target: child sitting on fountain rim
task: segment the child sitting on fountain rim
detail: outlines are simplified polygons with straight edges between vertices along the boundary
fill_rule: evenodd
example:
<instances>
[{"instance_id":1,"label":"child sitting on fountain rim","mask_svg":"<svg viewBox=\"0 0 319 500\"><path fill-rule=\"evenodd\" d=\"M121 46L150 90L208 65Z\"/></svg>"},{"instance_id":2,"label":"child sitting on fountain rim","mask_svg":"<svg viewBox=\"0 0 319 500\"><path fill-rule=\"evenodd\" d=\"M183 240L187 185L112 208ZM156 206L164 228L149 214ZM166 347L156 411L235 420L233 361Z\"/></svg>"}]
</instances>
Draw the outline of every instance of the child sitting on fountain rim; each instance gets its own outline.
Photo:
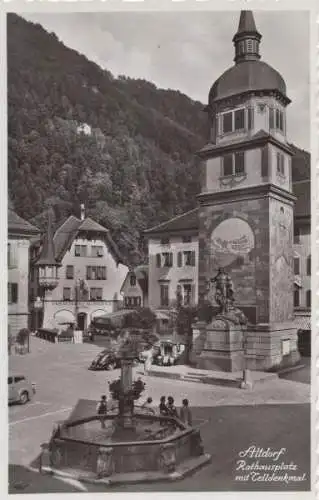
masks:
<instances>
[{"instance_id":1,"label":"child sitting on fountain rim","mask_svg":"<svg viewBox=\"0 0 319 500\"><path fill-rule=\"evenodd\" d=\"M151 397L148 397L146 401L141 405L141 408L144 408L148 410L148 412L155 413L153 408L151 407L152 401L153 401Z\"/></svg>"},{"instance_id":2,"label":"child sitting on fountain rim","mask_svg":"<svg viewBox=\"0 0 319 500\"><path fill-rule=\"evenodd\" d=\"M105 395L103 395L102 394L101 399L97 405L96 410L98 415L100 416L101 428L104 429L106 428L105 423L105 416L107 413L107 399Z\"/></svg>"}]
</instances>

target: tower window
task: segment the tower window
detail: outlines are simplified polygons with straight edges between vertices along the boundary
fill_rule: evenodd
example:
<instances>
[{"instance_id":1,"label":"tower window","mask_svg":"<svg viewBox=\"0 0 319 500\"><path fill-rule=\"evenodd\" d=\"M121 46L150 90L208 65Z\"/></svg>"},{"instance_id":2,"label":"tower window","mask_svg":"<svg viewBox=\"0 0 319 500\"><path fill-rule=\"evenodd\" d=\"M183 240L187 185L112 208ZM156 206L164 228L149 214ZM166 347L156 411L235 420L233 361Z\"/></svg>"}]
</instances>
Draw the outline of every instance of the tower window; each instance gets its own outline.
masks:
<instances>
[{"instance_id":1,"label":"tower window","mask_svg":"<svg viewBox=\"0 0 319 500\"><path fill-rule=\"evenodd\" d=\"M245 110L243 109L238 109L240 110L236 110L234 114L234 126L235 130L240 130L244 128L245 126Z\"/></svg>"},{"instance_id":2,"label":"tower window","mask_svg":"<svg viewBox=\"0 0 319 500\"><path fill-rule=\"evenodd\" d=\"M244 173L245 171L245 159L244 152L235 152L237 153L233 153L224 155L223 160L223 166L222 175L225 177L235 175L240 175Z\"/></svg>"},{"instance_id":3,"label":"tower window","mask_svg":"<svg viewBox=\"0 0 319 500\"><path fill-rule=\"evenodd\" d=\"M222 123L223 133L228 133L233 131L233 114L232 112L228 112L228 113L223 114L222 119Z\"/></svg>"},{"instance_id":4,"label":"tower window","mask_svg":"<svg viewBox=\"0 0 319 500\"><path fill-rule=\"evenodd\" d=\"M252 122L252 108L240 108L234 110L222 113L220 117L221 121L221 134L225 134L237 131L243 130L246 128L251 128Z\"/></svg>"},{"instance_id":5,"label":"tower window","mask_svg":"<svg viewBox=\"0 0 319 500\"><path fill-rule=\"evenodd\" d=\"M283 111L277 108L269 108L269 128L279 130L283 132L284 130L284 116Z\"/></svg>"},{"instance_id":6,"label":"tower window","mask_svg":"<svg viewBox=\"0 0 319 500\"><path fill-rule=\"evenodd\" d=\"M279 173L281 175L285 175L285 158L283 154L279 152L277 152L277 173Z\"/></svg>"},{"instance_id":7,"label":"tower window","mask_svg":"<svg viewBox=\"0 0 319 500\"><path fill-rule=\"evenodd\" d=\"M252 52L254 51L253 42L250 38L246 43L247 43L247 52Z\"/></svg>"}]
</instances>

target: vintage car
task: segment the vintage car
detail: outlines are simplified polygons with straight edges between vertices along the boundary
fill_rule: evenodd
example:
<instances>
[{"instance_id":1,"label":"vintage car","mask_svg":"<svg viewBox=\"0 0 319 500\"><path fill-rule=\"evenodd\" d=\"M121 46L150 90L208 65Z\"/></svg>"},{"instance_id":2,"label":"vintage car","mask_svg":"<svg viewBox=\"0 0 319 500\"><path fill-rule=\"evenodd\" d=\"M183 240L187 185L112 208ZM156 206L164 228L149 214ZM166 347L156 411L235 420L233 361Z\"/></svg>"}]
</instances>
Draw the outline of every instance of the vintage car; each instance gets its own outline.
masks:
<instances>
[{"instance_id":1,"label":"vintage car","mask_svg":"<svg viewBox=\"0 0 319 500\"><path fill-rule=\"evenodd\" d=\"M11 403L17 402L21 404L25 404L32 399L33 395L35 394L36 390L35 384L30 382L24 375L16 374L10 374L8 377L8 402Z\"/></svg>"},{"instance_id":2,"label":"vintage car","mask_svg":"<svg viewBox=\"0 0 319 500\"><path fill-rule=\"evenodd\" d=\"M183 356L185 352L185 344L181 343L177 343L172 340L161 340L159 344L159 350L158 354L154 356L153 361L154 364L165 366L169 366L174 365L178 363L183 363Z\"/></svg>"},{"instance_id":3,"label":"vintage car","mask_svg":"<svg viewBox=\"0 0 319 500\"><path fill-rule=\"evenodd\" d=\"M89 367L90 370L98 371L99 370L110 370L121 367L120 366L120 362L121 363L120 359L116 351L112 351L107 349L108 350L104 350L98 354Z\"/></svg>"}]
</instances>

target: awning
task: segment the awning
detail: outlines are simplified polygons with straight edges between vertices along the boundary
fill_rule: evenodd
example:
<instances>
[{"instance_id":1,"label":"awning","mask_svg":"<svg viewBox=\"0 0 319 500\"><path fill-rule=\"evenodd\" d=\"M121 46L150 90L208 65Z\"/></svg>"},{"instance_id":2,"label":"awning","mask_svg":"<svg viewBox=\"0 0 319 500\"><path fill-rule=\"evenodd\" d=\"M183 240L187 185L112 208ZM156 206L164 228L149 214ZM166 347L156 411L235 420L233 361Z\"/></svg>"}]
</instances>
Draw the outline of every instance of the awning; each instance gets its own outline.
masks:
<instances>
[{"instance_id":1,"label":"awning","mask_svg":"<svg viewBox=\"0 0 319 500\"><path fill-rule=\"evenodd\" d=\"M57 312L54 316L54 320L58 325L69 324L75 323L75 319L73 314L69 311L64 310L60 312Z\"/></svg>"},{"instance_id":2,"label":"awning","mask_svg":"<svg viewBox=\"0 0 319 500\"><path fill-rule=\"evenodd\" d=\"M159 311L156 311L155 314L156 314L156 318L160 320L169 320L169 316L166 314Z\"/></svg>"},{"instance_id":3,"label":"awning","mask_svg":"<svg viewBox=\"0 0 319 500\"><path fill-rule=\"evenodd\" d=\"M135 310L126 309L122 309L122 310L117 311L101 315L100 315L95 319L109 319L111 320L115 318L119 318L135 312Z\"/></svg>"},{"instance_id":4,"label":"awning","mask_svg":"<svg viewBox=\"0 0 319 500\"><path fill-rule=\"evenodd\" d=\"M311 330L311 316L309 315L306 315L302 316L295 316L294 322L294 326L299 330Z\"/></svg>"}]
</instances>

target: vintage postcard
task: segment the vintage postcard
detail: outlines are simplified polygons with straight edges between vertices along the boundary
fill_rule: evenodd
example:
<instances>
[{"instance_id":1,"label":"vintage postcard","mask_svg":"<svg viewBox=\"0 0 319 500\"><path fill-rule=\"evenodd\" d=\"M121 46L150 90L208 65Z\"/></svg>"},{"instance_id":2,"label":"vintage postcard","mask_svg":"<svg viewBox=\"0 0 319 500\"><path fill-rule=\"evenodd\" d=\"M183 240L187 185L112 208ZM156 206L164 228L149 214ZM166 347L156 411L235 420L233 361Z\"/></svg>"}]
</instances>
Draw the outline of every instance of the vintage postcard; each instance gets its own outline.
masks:
<instances>
[{"instance_id":1,"label":"vintage postcard","mask_svg":"<svg viewBox=\"0 0 319 500\"><path fill-rule=\"evenodd\" d=\"M80 494L127 493L208 495L213 498L245 498L248 493L255 498L315 498L316 456L315 318L310 313L316 294L315 189L316 183L316 47L318 40L316 1L211 1L145 2L8 2L1 7L3 71L3 194L5 252L3 282L7 281L2 333L6 363L3 367L3 434L9 436L7 454L3 454L5 495Z\"/></svg>"}]
</instances>

